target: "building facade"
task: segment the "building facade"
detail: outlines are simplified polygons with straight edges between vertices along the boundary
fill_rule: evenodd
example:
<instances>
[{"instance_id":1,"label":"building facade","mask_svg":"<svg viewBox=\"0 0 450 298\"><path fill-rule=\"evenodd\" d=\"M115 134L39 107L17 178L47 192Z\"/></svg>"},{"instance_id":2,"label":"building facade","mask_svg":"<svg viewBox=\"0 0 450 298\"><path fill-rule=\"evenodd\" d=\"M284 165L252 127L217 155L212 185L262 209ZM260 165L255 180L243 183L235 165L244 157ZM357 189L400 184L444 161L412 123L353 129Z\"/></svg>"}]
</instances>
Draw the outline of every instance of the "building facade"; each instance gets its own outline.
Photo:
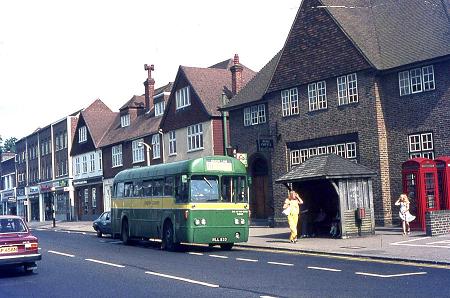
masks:
<instances>
[{"instance_id":1,"label":"building facade","mask_svg":"<svg viewBox=\"0 0 450 298\"><path fill-rule=\"evenodd\" d=\"M253 201L252 213L281 222L285 220L281 213L281 207L287 191L283 185L275 184L275 180L310 157L325 154L337 154L366 166L378 174L373 180L374 212L376 223L380 225L389 225L396 221L394 202L402 191L401 172L401 163L412 157L418 156L431 158L449 154L450 131L448 127L448 113L442 112L449 108L450 101L448 69L450 61L450 24L448 16L448 1L411 1L399 3L390 1L380 1L379 5L373 5L372 1L362 1L356 5L353 1L340 1L338 6L334 0L304 0L300 7L283 48L261 71L228 105L232 145L249 154L249 167L256 182L255 189L263 189L267 200L263 202ZM428 34L417 35L413 34L418 25ZM263 177L261 186L258 171Z\"/></svg>"}]
</instances>

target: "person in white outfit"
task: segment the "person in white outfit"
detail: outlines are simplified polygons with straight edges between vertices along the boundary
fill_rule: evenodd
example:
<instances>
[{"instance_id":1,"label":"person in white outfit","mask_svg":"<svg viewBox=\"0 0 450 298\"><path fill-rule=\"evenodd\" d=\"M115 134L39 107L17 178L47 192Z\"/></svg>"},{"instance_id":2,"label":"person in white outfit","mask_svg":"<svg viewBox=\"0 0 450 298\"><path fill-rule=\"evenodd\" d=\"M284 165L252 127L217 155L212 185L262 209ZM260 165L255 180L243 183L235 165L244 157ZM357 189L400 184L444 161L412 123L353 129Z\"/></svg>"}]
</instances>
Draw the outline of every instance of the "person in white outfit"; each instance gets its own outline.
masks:
<instances>
[{"instance_id":1,"label":"person in white outfit","mask_svg":"<svg viewBox=\"0 0 450 298\"><path fill-rule=\"evenodd\" d=\"M416 218L416 217L409 212L410 202L407 195L405 194L401 194L399 198L395 203L396 206L400 206L399 215L402 221L403 235L410 234L410 224L408 224Z\"/></svg>"}]
</instances>

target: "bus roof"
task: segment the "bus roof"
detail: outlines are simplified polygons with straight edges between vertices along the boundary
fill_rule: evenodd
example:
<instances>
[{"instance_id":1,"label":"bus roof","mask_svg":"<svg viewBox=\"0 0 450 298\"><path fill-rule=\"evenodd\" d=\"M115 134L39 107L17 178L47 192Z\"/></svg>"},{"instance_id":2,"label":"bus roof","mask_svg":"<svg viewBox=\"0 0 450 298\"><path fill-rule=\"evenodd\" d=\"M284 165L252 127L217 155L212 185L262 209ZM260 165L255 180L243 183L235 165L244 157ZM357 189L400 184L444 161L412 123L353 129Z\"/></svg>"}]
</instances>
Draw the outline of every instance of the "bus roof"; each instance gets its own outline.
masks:
<instances>
[{"instance_id":1,"label":"bus roof","mask_svg":"<svg viewBox=\"0 0 450 298\"><path fill-rule=\"evenodd\" d=\"M236 158L225 156L208 156L200 158L150 166L128 169L122 171L117 174L114 179L115 182L126 181L137 179L142 179L154 177L162 177L170 175L195 173L214 174L221 174L225 173L245 175L246 173L246 169L243 163Z\"/></svg>"}]
</instances>

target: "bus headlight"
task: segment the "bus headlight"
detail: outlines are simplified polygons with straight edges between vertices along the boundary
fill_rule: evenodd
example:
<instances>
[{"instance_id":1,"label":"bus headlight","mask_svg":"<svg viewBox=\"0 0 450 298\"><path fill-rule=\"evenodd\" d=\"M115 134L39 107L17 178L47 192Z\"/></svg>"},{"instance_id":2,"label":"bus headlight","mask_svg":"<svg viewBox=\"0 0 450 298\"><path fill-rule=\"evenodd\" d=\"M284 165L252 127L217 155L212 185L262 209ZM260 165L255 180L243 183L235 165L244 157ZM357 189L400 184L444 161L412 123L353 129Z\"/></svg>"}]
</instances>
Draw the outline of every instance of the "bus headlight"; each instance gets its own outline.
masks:
<instances>
[{"instance_id":1,"label":"bus headlight","mask_svg":"<svg viewBox=\"0 0 450 298\"><path fill-rule=\"evenodd\" d=\"M194 220L194 224L198 226L198 225L202 224L201 223L200 219L195 218L197 219Z\"/></svg>"},{"instance_id":2,"label":"bus headlight","mask_svg":"<svg viewBox=\"0 0 450 298\"><path fill-rule=\"evenodd\" d=\"M201 224L204 225L206 225L206 219L204 218L201 219Z\"/></svg>"},{"instance_id":3,"label":"bus headlight","mask_svg":"<svg viewBox=\"0 0 450 298\"><path fill-rule=\"evenodd\" d=\"M235 238L238 239L240 238L240 233L238 232L235 233Z\"/></svg>"}]
</instances>

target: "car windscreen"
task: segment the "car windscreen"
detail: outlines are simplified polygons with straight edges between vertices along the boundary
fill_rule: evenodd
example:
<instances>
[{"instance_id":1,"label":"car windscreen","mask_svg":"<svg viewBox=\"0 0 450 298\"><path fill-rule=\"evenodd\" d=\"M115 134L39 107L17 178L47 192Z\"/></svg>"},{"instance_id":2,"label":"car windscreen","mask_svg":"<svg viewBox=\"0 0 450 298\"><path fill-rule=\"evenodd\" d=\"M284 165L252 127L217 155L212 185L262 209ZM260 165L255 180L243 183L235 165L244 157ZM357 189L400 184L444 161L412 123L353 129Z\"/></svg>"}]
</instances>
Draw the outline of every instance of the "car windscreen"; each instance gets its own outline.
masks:
<instances>
[{"instance_id":1,"label":"car windscreen","mask_svg":"<svg viewBox=\"0 0 450 298\"><path fill-rule=\"evenodd\" d=\"M18 233L27 232L27 230L23 220L16 218L6 218L8 219L2 218L4 219L0 219L0 233Z\"/></svg>"}]
</instances>

